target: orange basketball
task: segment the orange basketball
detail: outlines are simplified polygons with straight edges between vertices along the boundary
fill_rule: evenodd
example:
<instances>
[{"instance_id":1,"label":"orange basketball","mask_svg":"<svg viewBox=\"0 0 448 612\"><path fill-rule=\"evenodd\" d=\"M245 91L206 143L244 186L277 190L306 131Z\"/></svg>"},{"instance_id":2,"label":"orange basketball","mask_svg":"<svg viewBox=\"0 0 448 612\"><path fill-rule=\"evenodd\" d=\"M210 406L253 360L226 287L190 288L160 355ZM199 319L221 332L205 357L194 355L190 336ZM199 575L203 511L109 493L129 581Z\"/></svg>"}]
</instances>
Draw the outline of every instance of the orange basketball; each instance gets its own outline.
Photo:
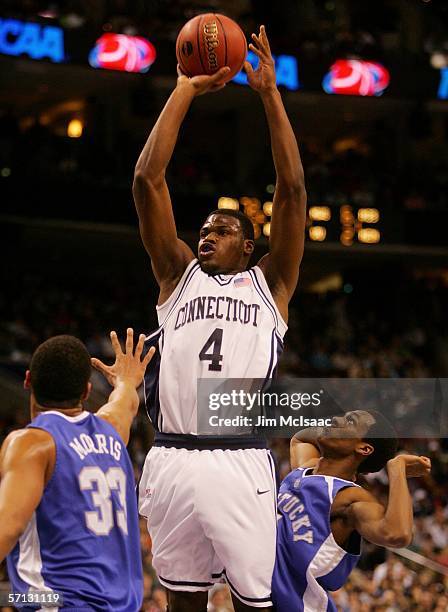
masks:
<instances>
[{"instance_id":1,"label":"orange basketball","mask_svg":"<svg viewBox=\"0 0 448 612\"><path fill-rule=\"evenodd\" d=\"M230 71L225 78L225 82L231 79L241 70L247 54L247 43L243 32L236 22L221 14L208 13L196 16L185 24L179 33L176 43L176 56L182 72L189 77L206 74L211 75L224 66L230 66Z\"/></svg>"}]
</instances>

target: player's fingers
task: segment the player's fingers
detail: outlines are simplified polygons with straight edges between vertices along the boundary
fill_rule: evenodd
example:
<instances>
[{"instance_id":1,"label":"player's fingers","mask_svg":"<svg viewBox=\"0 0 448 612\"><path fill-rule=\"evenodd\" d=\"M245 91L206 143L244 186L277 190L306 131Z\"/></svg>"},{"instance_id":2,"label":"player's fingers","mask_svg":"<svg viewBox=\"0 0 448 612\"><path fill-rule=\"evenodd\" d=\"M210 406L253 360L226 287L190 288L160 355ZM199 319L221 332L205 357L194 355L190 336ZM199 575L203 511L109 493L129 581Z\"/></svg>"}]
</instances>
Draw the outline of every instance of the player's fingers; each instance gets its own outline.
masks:
<instances>
[{"instance_id":1,"label":"player's fingers","mask_svg":"<svg viewBox=\"0 0 448 612\"><path fill-rule=\"evenodd\" d=\"M266 32L265 26L263 24L260 28L260 37L267 51L270 52L270 46L268 38Z\"/></svg>"},{"instance_id":2,"label":"player's fingers","mask_svg":"<svg viewBox=\"0 0 448 612\"><path fill-rule=\"evenodd\" d=\"M259 58L263 58L264 57L264 53L254 45L251 42L249 45L249 49L255 53Z\"/></svg>"},{"instance_id":3,"label":"player's fingers","mask_svg":"<svg viewBox=\"0 0 448 612\"><path fill-rule=\"evenodd\" d=\"M91 364L94 368L103 373L107 373L109 369L109 367L100 360L96 358L91 358Z\"/></svg>"},{"instance_id":4,"label":"player's fingers","mask_svg":"<svg viewBox=\"0 0 448 612\"><path fill-rule=\"evenodd\" d=\"M139 359L140 359L142 352L144 346L145 336L144 334L140 334L139 337L138 342L136 346L135 353L135 357Z\"/></svg>"},{"instance_id":5,"label":"player's fingers","mask_svg":"<svg viewBox=\"0 0 448 612\"><path fill-rule=\"evenodd\" d=\"M131 328L127 328L126 345L126 353L132 355L133 351L133 329Z\"/></svg>"},{"instance_id":6,"label":"player's fingers","mask_svg":"<svg viewBox=\"0 0 448 612\"><path fill-rule=\"evenodd\" d=\"M177 64L177 73L179 77L181 76L185 76L179 64Z\"/></svg>"},{"instance_id":7,"label":"player's fingers","mask_svg":"<svg viewBox=\"0 0 448 612\"><path fill-rule=\"evenodd\" d=\"M226 66L218 70L212 77L212 81L213 83L217 83L225 77L230 71L230 67Z\"/></svg>"},{"instance_id":8,"label":"player's fingers","mask_svg":"<svg viewBox=\"0 0 448 612\"><path fill-rule=\"evenodd\" d=\"M156 349L154 346L149 349L149 350L142 362L145 368L149 363L155 353Z\"/></svg>"},{"instance_id":9,"label":"player's fingers","mask_svg":"<svg viewBox=\"0 0 448 612\"><path fill-rule=\"evenodd\" d=\"M245 61L244 64L244 69L247 75L249 75L253 73L254 71L252 66L249 61Z\"/></svg>"},{"instance_id":10,"label":"player's fingers","mask_svg":"<svg viewBox=\"0 0 448 612\"><path fill-rule=\"evenodd\" d=\"M113 348L117 356L122 354L122 351L121 346L116 333L115 331L111 331L110 333L110 337Z\"/></svg>"},{"instance_id":11,"label":"player's fingers","mask_svg":"<svg viewBox=\"0 0 448 612\"><path fill-rule=\"evenodd\" d=\"M263 53L267 54L267 49L260 34L258 37L257 35L253 34L252 37L253 41L257 44L254 45L257 49Z\"/></svg>"},{"instance_id":12,"label":"player's fingers","mask_svg":"<svg viewBox=\"0 0 448 612\"><path fill-rule=\"evenodd\" d=\"M269 53L269 46L267 45L263 36L263 32L262 27L261 25L260 30L258 36L254 34L253 33L252 38L256 43L257 48L266 54Z\"/></svg>"}]
</instances>

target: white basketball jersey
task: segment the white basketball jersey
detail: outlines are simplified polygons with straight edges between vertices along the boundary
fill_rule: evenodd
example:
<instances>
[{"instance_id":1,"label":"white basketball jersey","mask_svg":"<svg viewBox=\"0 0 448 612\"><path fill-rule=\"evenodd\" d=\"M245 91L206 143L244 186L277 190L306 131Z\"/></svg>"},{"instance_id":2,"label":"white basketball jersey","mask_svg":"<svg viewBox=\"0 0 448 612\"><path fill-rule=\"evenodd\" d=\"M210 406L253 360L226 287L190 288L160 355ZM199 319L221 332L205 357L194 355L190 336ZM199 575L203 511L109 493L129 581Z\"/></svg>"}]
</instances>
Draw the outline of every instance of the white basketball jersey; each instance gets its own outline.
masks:
<instances>
[{"instance_id":1,"label":"white basketball jersey","mask_svg":"<svg viewBox=\"0 0 448 612\"><path fill-rule=\"evenodd\" d=\"M145 379L145 399L148 412L156 430L164 433L185 434L197 434L197 381L202 378L239 379L243 378L269 380L273 374L283 347L283 336L288 328L276 306L262 271L258 266L233 275L210 275L201 270L198 260L192 260L173 293L165 303L157 307L159 329L147 337L145 346L157 345L158 350L148 367Z\"/></svg>"}]
</instances>

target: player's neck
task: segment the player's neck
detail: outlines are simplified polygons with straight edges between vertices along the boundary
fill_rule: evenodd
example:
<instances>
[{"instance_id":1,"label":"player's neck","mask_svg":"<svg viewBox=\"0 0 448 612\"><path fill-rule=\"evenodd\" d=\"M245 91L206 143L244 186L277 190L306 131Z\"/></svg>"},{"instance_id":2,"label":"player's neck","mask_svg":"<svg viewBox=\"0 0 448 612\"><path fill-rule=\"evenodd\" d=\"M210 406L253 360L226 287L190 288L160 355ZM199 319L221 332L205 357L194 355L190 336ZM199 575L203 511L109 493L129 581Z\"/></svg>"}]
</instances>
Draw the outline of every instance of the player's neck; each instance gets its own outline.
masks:
<instances>
[{"instance_id":1,"label":"player's neck","mask_svg":"<svg viewBox=\"0 0 448 612\"><path fill-rule=\"evenodd\" d=\"M226 275L235 275L246 270L246 266L241 266L230 269L226 269L208 270L206 268L202 268L204 272L206 272L209 276Z\"/></svg>"},{"instance_id":2,"label":"player's neck","mask_svg":"<svg viewBox=\"0 0 448 612\"><path fill-rule=\"evenodd\" d=\"M69 408L59 407L47 407L36 405L32 413L32 419L40 415L50 411L55 412L59 412L66 416L72 417L77 416L82 413L84 409L81 403L74 407Z\"/></svg>"},{"instance_id":3,"label":"player's neck","mask_svg":"<svg viewBox=\"0 0 448 612\"><path fill-rule=\"evenodd\" d=\"M335 458L327 459L329 458L322 458L314 472L317 475L333 476L344 480L355 481L357 476L356 469L352 462L347 460L347 458L343 458L339 459Z\"/></svg>"}]
</instances>

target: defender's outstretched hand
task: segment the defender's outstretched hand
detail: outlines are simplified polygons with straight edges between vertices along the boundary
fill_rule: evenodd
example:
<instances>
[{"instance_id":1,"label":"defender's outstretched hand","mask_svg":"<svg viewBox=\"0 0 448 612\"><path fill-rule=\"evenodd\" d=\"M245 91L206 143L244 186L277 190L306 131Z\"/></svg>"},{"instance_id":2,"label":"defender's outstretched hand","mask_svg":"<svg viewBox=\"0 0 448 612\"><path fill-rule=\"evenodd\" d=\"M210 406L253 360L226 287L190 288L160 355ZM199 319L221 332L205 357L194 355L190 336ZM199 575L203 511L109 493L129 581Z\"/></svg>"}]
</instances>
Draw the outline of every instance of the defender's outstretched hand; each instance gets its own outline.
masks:
<instances>
[{"instance_id":1,"label":"defender's outstretched hand","mask_svg":"<svg viewBox=\"0 0 448 612\"><path fill-rule=\"evenodd\" d=\"M187 84L194 86L194 91L195 97L209 92L215 92L225 87L226 83L222 83L223 80L230 70L230 67L224 67L220 69L213 75L202 75L191 77L184 75L179 65L177 67L178 78L177 83L181 86Z\"/></svg>"},{"instance_id":2,"label":"defender's outstretched hand","mask_svg":"<svg viewBox=\"0 0 448 612\"><path fill-rule=\"evenodd\" d=\"M246 61L244 65L250 87L260 93L262 93L276 88L276 82L275 65L272 56L268 39L266 33L265 27L261 24L258 36L253 32L252 39L255 44L250 43L249 47L259 58L258 68L254 71L250 63Z\"/></svg>"},{"instance_id":3,"label":"defender's outstretched hand","mask_svg":"<svg viewBox=\"0 0 448 612\"><path fill-rule=\"evenodd\" d=\"M96 358L92 358L91 362L93 367L103 374L110 384L115 388L119 382L129 383L137 388L142 382L146 368L155 352L155 348L152 346L142 361L141 358L145 337L143 333L140 336L134 352L133 348L134 346L133 329L128 327L124 354L115 331L111 331L110 335L112 344L115 354L115 363L109 367L100 360Z\"/></svg>"},{"instance_id":4,"label":"defender's outstretched hand","mask_svg":"<svg viewBox=\"0 0 448 612\"><path fill-rule=\"evenodd\" d=\"M406 477L409 478L423 476L430 473L431 469L431 460L427 457L408 454L400 454L388 462L388 466L391 464L400 464L404 465L406 472Z\"/></svg>"}]
</instances>

